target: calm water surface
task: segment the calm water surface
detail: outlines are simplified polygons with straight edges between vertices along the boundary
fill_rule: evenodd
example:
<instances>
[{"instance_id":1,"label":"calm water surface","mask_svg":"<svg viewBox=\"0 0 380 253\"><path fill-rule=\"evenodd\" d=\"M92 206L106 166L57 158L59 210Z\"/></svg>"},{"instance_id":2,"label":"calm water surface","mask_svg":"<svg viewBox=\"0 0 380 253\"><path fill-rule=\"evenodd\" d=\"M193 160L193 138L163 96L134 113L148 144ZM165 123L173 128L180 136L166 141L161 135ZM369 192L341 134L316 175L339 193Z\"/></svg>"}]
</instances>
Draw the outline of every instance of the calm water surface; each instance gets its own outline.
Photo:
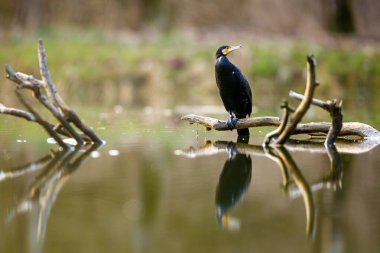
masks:
<instances>
[{"instance_id":1,"label":"calm water surface","mask_svg":"<svg viewBox=\"0 0 380 253\"><path fill-rule=\"evenodd\" d=\"M126 115L116 115L112 120L92 123L97 131L108 143L97 150L82 150L71 153L59 152L56 145L46 143L46 135L37 128L26 126L25 122L5 121L1 130L0 177L0 252L246 252L380 252L380 167L380 147L362 154L336 154L330 158L323 148L296 150L291 147L265 151L259 146L267 129L254 132L249 144L237 143L235 133L205 133L202 128L177 122L176 117L164 119L166 123L158 121L141 124L125 123Z\"/></svg>"}]
</instances>

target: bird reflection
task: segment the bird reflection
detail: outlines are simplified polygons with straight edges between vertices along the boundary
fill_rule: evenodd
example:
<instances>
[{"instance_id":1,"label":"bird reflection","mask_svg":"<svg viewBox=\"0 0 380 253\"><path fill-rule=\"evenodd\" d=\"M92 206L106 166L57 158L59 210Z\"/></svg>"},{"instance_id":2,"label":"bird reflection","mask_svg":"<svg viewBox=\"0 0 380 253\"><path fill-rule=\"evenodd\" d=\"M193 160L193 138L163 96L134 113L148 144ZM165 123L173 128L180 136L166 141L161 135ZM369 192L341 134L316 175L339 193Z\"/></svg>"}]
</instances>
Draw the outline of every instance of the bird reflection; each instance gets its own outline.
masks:
<instances>
[{"instance_id":1,"label":"bird reflection","mask_svg":"<svg viewBox=\"0 0 380 253\"><path fill-rule=\"evenodd\" d=\"M42 248L48 219L52 208L59 193L67 180L81 165L89 156L92 152L98 150L102 145L95 144L88 147L72 149L62 150L49 154L38 160L27 164L9 172L2 172L3 177L0 180L4 180L18 177L36 171L40 172L35 178L29 188L16 206L10 209L6 221L8 223L13 221L18 214L27 213L31 214L32 223L30 252L42 252Z\"/></svg>"},{"instance_id":2,"label":"bird reflection","mask_svg":"<svg viewBox=\"0 0 380 253\"><path fill-rule=\"evenodd\" d=\"M228 216L228 212L242 200L250 184L252 172L252 163L250 155L243 154L237 151L236 143L231 142L228 143L226 148L229 156L224 165L223 169L219 178L219 182L217 186L215 202L216 208L216 214L218 222L230 229L239 229L239 221ZM238 143L243 141L247 143L249 139L242 140L238 137Z\"/></svg>"},{"instance_id":3,"label":"bird reflection","mask_svg":"<svg viewBox=\"0 0 380 253\"><path fill-rule=\"evenodd\" d=\"M229 216L228 213L241 202L251 182L252 168L251 156L260 156L269 158L277 163L282 175L282 182L283 190L288 194L290 199L294 199L300 197L303 199L306 218L306 235L310 238L314 238L316 230L317 218L316 206L313 194L316 190L329 189L335 190L342 187L343 164L339 153L335 145L328 147L324 147L322 143L308 142L289 142L286 147L273 147L265 148L262 146L248 144L248 140L238 138L236 143L224 141L207 142L201 147L197 148L191 147L185 150L176 150L175 154L193 158L205 156L212 156L221 153L228 152L228 158L225 163L218 182L215 201L217 221L223 226L231 230L236 230L240 228L240 223L239 219ZM306 179L287 149L308 152L327 152L330 162L330 169L328 174L315 182L309 183ZM347 150L345 144L339 143L339 149Z\"/></svg>"}]
</instances>

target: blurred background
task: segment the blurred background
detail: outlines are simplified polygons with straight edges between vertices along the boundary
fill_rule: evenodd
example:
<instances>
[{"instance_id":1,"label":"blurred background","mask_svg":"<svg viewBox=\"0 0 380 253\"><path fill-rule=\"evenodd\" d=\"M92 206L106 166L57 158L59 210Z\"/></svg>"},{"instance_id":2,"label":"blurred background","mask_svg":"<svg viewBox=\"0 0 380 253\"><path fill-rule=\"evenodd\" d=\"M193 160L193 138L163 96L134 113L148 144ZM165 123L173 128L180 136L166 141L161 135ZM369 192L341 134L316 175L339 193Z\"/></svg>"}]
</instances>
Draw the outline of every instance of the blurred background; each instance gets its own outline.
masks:
<instances>
[{"instance_id":1,"label":"blurred background","mask_svg":"<svg viewBox=\"0 0 380 253\"><path fill-rule=\"evenodd\" d=\"M313 194L316 203L317 223L314 238L305 239L305 208L301 198L292 199L281 185L283 178L279 167L264 154L253 156L247 160L252 166L252 180L244 200L232 210L232 221L238 221L240 231L229 231L218 225L215 215L215 195L221 173L229 160L227 152L192 159L174 154L178 149L196 153L198 148L217 140L236 141L236 132L206 132L203 127L182 123L179 116L189 112L226 119L227 115L218 94L214 73L215 52L219 46L240 44L244 47L228 56L245 74L253 91L253 116L282 115L279 106L290 90L304 92L307 54L315 54L318 64L317 74L320 84L314 96L324 100L335 98L343 100L344 121L359 121L380 128L380 0L223 0L213 1L189 0L0 0L0 67L9 64L17 71L40 77L37 52L37 40L44 39L50 71L62 98L108 143L101 149L92 153L77 171L66 171L64 163L58 162L63 169L36 168L42 157L59 154L57 145L47 144L47 136L41 127L0 114L0 235L0 252L7 252L202 252L374 252L379 252L380 217L379 148L361 155L341 154L344 175L335 189L327 180L333 171L327 154L303 150L290 152L306 180L317 189ZM14 95L14 84L6 79L4 70L0 69L0 103L22 108ZM250 144L260 151L263 138L272 128L260 128L251 131ZM308 121L330 120L328 113L312 106L303 120ZM43 194L47 184L57 178L63 180L49 191L54 196L46 201ZM32 190L35 184L41 185L41 192ZM48 183L40 184L39 179L45 178Z\"/></svg>"},{"instance_id":2,"label":"blurred background","mask_svg":"<svg viewBox=\"0 0 380 253\"><path fill-rule=\"evenodd\" d=\"M51 71L60 91L70 104L100 106L104 108L149 108L182 112L188 105L221 105L214 79L214 57L216 49L223 44L243 44L243 49L229 56L243 71L250 81L254 94L255 111L259 114L277 111L279 101L287 96L289 89L294 89L302 93L305 81L305 60L307 54L316 54L319 65L318 74L321 85L315 96L324 99L343 98L346 111L358 111L354 117L360 116L360 120L376 120L376 116L367 112L379 108L380 62L379 44L380 38L380 2L371 0L354 1L350 0L297 0L287 1L273 0L201 1L178 0L97 0L81 2L70 0L22 0L10 1L0 0L0 62L10 64L17 70L38 76L36 45L38 37L45 40ZM2 78L1 101L7 104L13 104L13 98L7 95L14 87Z\"/></svg>"}]
</instances>

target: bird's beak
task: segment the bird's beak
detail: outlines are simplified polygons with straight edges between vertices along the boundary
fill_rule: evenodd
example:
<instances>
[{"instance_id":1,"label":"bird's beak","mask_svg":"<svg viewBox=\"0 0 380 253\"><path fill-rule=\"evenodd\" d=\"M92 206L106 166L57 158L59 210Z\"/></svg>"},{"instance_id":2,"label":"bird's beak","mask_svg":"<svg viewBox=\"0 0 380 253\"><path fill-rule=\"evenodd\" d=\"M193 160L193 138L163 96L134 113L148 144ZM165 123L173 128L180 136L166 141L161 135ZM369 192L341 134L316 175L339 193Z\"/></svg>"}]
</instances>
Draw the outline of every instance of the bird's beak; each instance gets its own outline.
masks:
<instances>
[{"instance_id":1,"label":"bird's beak","mask_svg":"<svg viewBox=\"0 0 380 253\"><path fill-rule=\"evenodd\" d=\"M232 46L226 49L226 55L233 51L241 48L243 46L240 45L236 45L238 46Z\"/></svg>"}]
</instances>

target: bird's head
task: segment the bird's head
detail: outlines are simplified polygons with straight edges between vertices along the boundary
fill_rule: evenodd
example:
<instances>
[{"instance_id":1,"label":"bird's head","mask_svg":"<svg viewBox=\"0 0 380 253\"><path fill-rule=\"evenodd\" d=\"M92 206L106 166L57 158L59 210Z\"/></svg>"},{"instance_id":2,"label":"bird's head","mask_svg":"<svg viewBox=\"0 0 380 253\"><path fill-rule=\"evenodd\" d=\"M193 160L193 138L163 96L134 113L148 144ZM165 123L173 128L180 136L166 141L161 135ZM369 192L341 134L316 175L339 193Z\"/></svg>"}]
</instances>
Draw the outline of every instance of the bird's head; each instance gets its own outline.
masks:
<instances>
[{"instance_id":1,"label":"bird's head","mask_svg":"<svg viewBox=\"0 0 380 253\"><path fill-rule=\"evenodd\" d=\"M227 46L226 45L219 47L219 48L216 53L216 59L222 56L226 56L231 52L235 50L239 49L243 46L240 45L236 46Z\"/></svg>"}]
</instances>

